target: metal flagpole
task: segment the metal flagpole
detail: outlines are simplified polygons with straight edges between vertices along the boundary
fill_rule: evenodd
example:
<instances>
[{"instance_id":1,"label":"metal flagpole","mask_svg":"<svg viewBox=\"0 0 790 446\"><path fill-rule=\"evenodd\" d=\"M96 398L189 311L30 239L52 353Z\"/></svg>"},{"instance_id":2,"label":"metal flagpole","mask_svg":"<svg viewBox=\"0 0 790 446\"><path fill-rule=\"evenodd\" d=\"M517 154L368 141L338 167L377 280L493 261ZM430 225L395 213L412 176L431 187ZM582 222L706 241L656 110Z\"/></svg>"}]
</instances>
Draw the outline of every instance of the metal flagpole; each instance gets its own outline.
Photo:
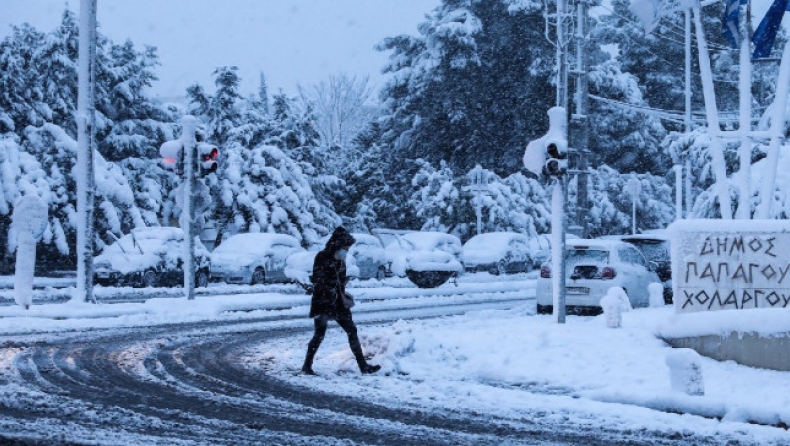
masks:
<instances>
[{"instance_id":1,"label":"metal flagpole","mask_svg":"<svg viewBox=\"0 0 790 446\"><path fill-rule=\"evenodd\" d=\"M752 96L751 92L752 68L750 44L751 38L751 23L750 2L746 3L746 12L743 16L739 25L741 29L740 55L739 60L740 64L739 83L739 129L742 134L740 144L739 152L741 184L743 190L740 191L736 218L747 219L751 218L751 175L752 141L749 135L751 131Z\"/></svg>"}]
</instances>

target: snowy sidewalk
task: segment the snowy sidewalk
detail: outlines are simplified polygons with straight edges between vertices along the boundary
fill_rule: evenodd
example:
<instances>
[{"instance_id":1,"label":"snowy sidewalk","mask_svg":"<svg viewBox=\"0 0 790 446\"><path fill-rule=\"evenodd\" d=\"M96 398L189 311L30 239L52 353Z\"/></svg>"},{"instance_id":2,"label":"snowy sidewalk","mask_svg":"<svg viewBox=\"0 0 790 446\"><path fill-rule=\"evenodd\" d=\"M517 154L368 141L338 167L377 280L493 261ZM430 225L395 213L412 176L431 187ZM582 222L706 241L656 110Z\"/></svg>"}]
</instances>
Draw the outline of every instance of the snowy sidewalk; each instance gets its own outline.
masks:
<instances>
[{"instance_id":1,"label":"snowy sidewalk","mask_svg":"<svg viewBox=\"0 0 790 446\"><path fill-rule=\"evenodd\" d=\"M368 395L413 404L436 405L520 418L537 413L568 418L584 424L590 412L602 414L609 422L677 432L682 430L763 439L765 444L790 444L790 373L759 369L701 358L704 396L692 396L672 390L666 356L676 351L658 338L656 332L674 319L673 307L639 309L623 314L623 328L607 328L604 316L588 317L569 316L566 324L558 324L549 316L534 316L534 302L514 311L491 311L444 319L398 321L388 326L364 327L360 330L365 350L382 368L381 373L364 381L350 380L348 374L355 374L355 364L340 330L330 331L313 368L321 377L311 380L288 373L299 367L308 335L295 344L292 340L263 345L250 360L253 365L264 361L286 379L345 395Z\"/></svg>"}]
</instances>

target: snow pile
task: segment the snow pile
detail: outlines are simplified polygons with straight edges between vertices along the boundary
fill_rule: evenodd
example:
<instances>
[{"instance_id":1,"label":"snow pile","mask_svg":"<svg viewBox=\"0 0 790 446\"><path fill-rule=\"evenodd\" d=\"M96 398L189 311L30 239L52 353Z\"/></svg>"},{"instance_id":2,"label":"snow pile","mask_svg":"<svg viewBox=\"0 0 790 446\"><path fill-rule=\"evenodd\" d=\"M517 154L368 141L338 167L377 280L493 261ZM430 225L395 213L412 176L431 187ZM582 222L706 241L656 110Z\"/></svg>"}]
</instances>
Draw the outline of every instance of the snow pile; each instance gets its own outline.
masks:
<instances>
[{"instance_id":1,"label":"snow pile","mask_svg":"<svg viewBox=\"0 0 790 446\"><path fill-rule=\"evenodd\" d=\"M702 375L701 359L699 354L692 349L682 348L668 353L666 357L666 364L670 368L671 384L672 390L695 396L700 396L704 395L704 383Z\"/></svg>"},{"instance_id":2,"label":"snow pile","mask_svg":"<svg viewBox=\"0 0 790 446\"><path fill-rule=\"evenodd\" d=\"M19 199L15 205L9 237L14 240L17 252L16 263L16 271L14 283L14 297L17 304L29 308L33 302L33 283L36 253L36 245L43 234L48 225L48 213L47 204L36 195L26 195Z\"/></svg>"}]
</instances>

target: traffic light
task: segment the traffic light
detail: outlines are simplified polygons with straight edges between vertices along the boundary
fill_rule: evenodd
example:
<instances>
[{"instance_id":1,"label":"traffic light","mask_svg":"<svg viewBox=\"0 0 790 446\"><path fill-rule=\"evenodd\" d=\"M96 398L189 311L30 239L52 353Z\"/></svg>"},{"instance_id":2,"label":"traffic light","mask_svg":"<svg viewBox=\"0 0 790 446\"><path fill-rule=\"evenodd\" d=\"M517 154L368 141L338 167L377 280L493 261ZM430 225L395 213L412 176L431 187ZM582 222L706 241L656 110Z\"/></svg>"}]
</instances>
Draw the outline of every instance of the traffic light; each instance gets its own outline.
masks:
<instances>
[{"instance_id":1,"label":"traffic light","mask_svg":"<svg viewBox=\"0 0 790 446\"><path fill-rule=\"evenodd\" d=\"M528 143L523 158L523 162L526 169L536 175L562 176L567 173L568 165L567 120L565 108L559 107L553 107L548 111L549 119L549 130L545 135Z\"/></svg>"},{"instance_id":2,"label":"traffic light","mask_svg":"<svg viewBox=\"0 0 790 446\"><path fill-rule=\"evenodd\" d=\"M566 174L568 169L567 150L567 144L562 140L550 140L546 145L546 152L548 157L544 166L544 173L550 176L560 176Z\"/></svg>"},{"instance_id":3,"label":"traffic light","mask_svg":"<svg viewBox=\"0 0 790 446\"><path fill-rule=\"evenodd\" d=\"M162 158L162 163L164 168L174 171L178 176L182 176L184 172L184 156L183 143L179 140L171 140L163 143L160 148L160 154Z\"/></svg>"},{"instance_id":4,"label":"traffic light","mask_svg":"<svg viewBox=\"0 0 790 446\"><path fill-rule=\"evenodd\" d=\"M197 150L199 166L199 173L202 175L207 175L216 172L218 168L218 160L219 152L216 146L206 143L197 143Z\"/></svg>"}]
</instances>

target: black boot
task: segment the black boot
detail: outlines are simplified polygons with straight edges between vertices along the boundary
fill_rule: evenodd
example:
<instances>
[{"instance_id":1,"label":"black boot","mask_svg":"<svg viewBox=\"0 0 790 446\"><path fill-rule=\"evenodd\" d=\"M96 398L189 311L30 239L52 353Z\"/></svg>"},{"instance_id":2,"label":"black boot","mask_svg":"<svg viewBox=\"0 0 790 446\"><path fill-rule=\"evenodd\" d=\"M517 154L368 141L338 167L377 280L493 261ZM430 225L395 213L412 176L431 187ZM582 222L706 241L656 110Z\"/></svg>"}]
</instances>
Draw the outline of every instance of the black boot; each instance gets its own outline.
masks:
<instances>
[{"instance_id":1,"label":"black boot","mask_svg":"<svg viewBox=\"0 0 790 446\"><path fill-rule=\"evenodd\" d=\"M308 345L308 347L304 363L301 369L302 372L307 375L317 375L312 369L312 365L314 357L318 349L318 345L316 347L312 341Z\"/></svg>"},{"instance_id":2,"label":"black boot","mask_svg":"<svg viewBox=\"0 0 790 446\"><path fill-rule=\"evenodd\" d=\"M371 374L375 373L381 369L381 365L374 365L364 362L359 364L359 367L362 374Z\"/></svg>"},{"instance_id":3,"label":"black boot","mask_svg":"<svg viewBox=\"0 0 790 446\"><path fill-rule=\"evenodd\" d=\"M358 364L360 370L362 374L370 374L375 373L381 369L381 365L372 365L367 363L365 359L362 351L360 342L356 336L352 337L350 335L349 341L350 347L355 357Z\"/></svg>"}]
</instances>

